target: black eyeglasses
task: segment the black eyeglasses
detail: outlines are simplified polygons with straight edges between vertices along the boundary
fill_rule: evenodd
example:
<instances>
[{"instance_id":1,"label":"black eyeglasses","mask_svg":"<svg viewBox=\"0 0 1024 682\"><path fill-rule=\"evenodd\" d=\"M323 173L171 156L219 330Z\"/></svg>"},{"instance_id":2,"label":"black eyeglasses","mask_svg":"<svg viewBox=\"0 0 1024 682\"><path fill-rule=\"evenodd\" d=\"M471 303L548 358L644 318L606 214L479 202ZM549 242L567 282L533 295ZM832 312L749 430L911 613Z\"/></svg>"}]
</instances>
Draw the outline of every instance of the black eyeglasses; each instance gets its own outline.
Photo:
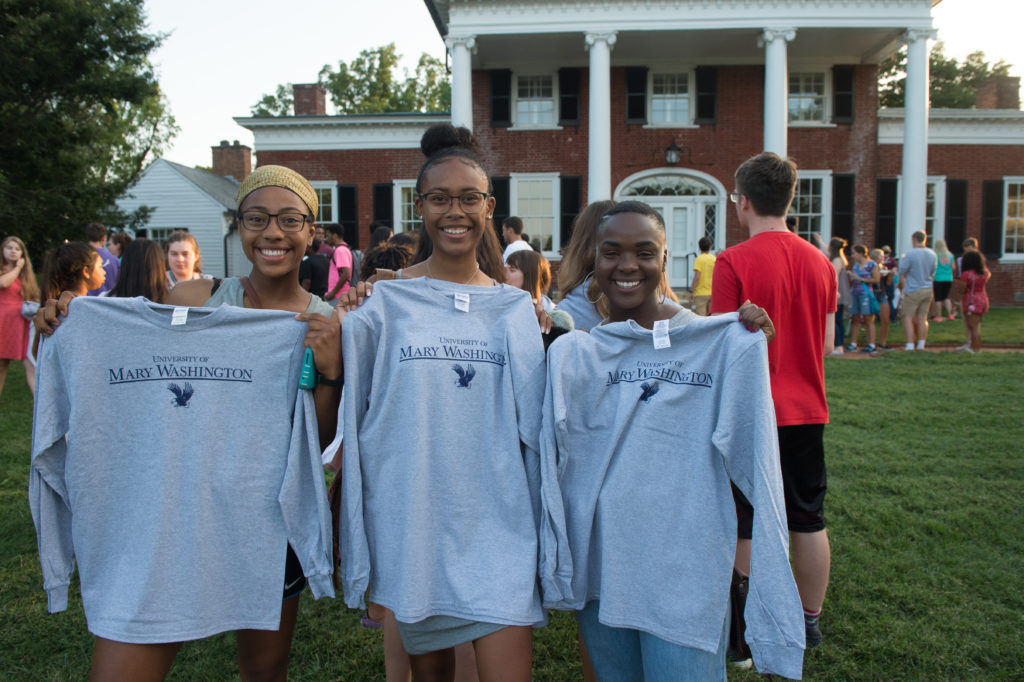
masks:
<instances>
[{"instance_id":1,"label":"black eyeglasses","mask_svg":"<svg viewBox=\"0 0 1024 682\"><path fill-rule=\"evenodd\" d=\"M491 195L484 192L467 192L457 196L452 196L437 192L420 194L419 197L428 211L432 213L445 213L451 208L453 201L458 200L460 208L467 214L475 214L480 212Z\"/></svg>"},{"instance_id":2,"label":"black eyeglasses","mask_svg":"<svg viewBox=\"0 0 1024 682\"><path fill-rule=\"evenodd\" d=\"M274 214L256 210L246 210L239 215L239 222L247 229L253 231L263 231L268 227L272 218L276 218L278 225L281 230L288 232L297 232L301 230L307 220L313 221L313 217L296 212L290 212Z\"/></svg>"}]
</instances>

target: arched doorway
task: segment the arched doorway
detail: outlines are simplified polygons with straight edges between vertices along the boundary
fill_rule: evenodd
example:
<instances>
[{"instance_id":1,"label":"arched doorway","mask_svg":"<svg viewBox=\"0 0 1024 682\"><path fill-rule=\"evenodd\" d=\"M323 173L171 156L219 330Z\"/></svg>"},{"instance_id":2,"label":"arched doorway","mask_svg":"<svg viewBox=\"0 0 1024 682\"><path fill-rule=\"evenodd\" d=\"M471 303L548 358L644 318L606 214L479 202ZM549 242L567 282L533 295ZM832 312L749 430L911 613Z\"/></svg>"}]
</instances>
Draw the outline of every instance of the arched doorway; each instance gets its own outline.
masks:
<instances>
[{"instance_id":1,"label":"arched doorway","mask_svg":"<svg viewBox=\"0 0 1024 682\"><path fill-rule=\"evenodd\" d=\"M648 203L660 213L665 220L669 255L668 273L670 285L675 288L688 287L692 276L692 265L699 251L698 240L705 236L710 238L716 251L724 248L725 214L727 193L723 185L712 176L695 170L671 168L657 168L636 173L626 178L616 189L614 196L616 201L635 199Z\"/></svg>"}]
</instances>

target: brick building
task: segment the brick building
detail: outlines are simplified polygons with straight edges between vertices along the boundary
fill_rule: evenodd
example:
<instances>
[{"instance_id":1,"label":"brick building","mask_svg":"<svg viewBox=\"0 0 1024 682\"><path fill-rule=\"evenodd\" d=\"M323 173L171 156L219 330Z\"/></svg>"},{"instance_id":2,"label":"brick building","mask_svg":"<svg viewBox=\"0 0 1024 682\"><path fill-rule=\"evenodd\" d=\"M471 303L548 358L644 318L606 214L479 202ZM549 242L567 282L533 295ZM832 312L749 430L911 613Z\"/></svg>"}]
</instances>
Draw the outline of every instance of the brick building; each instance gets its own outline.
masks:
<instances>
[{"instance_id":1,"label":"brick building","mask_svg":"<svg viewBox=\"0 0 1024 682\"><path fill-rule=\"evenodd\" d=\"M286 164L307 176L321 194L324 221L344 223L356 240L365 244L372 219L390 223L399 231L415 227L413 183L420 164L419 137L429 124L449 120L474 129L495 184L497 215L519 214L532 241L554 262L568 239L572 218L588 200L639 197L657 207L667 220L673 286L687 286L698 238L708 235L718 251L744 238L727 199L735 169L746 158L766 148L795 159L802 173L792 213L799 218L798 232L907 250L911 231L923 228L958 252L965 236L978 237L994 271L990 294L997 305L1024 304L1024 112L1019 111L1019 78L992 81L978 95L978 110L929 110L927 100L928 40L933 37L930 0L795 0L766 3L736 0L561 1L489 0L459 2L425 0L451 56L452 115L403 114L351 116L326 116L323 91L314 85L296 86L296 116L235 119L253 132L259 164ZM907 107L899 110L878 109L877 64L905 44L908 48Z\"/></svg>"}]
</instances>

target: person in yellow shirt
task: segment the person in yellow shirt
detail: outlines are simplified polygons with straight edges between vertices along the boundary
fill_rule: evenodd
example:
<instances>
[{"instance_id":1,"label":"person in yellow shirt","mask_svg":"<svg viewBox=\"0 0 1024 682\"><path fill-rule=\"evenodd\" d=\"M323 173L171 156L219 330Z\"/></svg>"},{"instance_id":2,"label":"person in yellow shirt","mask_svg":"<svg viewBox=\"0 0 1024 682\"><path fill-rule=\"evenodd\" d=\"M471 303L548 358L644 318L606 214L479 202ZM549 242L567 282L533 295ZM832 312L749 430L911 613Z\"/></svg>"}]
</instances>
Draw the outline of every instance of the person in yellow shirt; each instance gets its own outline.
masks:
<instances>
[{"instance_id":1,"label":"person in yellow shirt","mask_svg":"<svg viewBox=\"0 0 1024 682\"><path fill-rule=\"evenodd\" d=\"M698 243L701 252L695 260L693 277L691 283L692 309L697 315L708 316L712 287L712 279L716 256L709 251L712 247L712 239L703 236Z\"/></svg>"}]
</instances>

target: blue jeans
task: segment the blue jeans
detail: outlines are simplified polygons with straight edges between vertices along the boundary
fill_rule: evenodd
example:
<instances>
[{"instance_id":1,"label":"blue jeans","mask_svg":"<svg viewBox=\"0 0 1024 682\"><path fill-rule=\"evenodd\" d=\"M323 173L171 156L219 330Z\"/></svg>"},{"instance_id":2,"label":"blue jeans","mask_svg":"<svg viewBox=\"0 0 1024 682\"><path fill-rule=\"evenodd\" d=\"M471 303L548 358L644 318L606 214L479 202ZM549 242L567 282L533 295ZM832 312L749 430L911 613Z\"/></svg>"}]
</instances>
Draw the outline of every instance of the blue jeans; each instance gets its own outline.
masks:
<instances>
[{"instance_id":1,"label":"blue jeans","mask_svg":"<svg viewBox=\"0 0 1024 682\"><path fill-rule=\"evenodd\" d=\"M599 682L676 682L681 680L697 682L726 682L725 656L728 637L728 616L724 613L724 625L716 654L671 643L648 633L632 629L611 627L601 624L598 619L599 600L593 600L576 614L580 632Z\"/></svg>"},{"instance_id":2,"label":"blue jeans","mask_svg":"<svg viewBox=\"0 0 1024 682\"><path fill-rule=\"evenodd\" d=\"M840 348L844 348L845 330L845 322L844 318L845 310L845 305L839 303L835 316L835 332L834 347Z\"/></svg>"}]
</instances>

